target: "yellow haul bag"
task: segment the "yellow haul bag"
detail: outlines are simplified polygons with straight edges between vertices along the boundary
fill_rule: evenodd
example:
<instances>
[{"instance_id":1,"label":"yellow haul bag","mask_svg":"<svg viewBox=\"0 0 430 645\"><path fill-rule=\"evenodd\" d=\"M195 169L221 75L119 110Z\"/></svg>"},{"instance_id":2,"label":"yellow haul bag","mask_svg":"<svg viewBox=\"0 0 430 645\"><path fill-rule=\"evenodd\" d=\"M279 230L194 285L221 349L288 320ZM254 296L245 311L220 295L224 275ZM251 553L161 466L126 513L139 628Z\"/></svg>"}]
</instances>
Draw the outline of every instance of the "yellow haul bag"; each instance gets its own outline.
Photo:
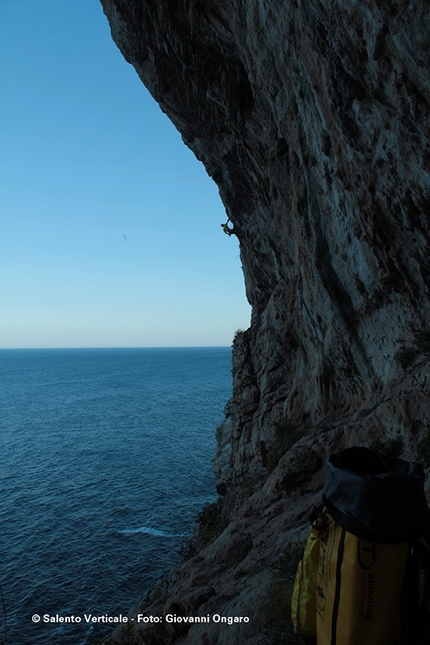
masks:
<instances>
[{"instance_id":1,"label":"yellow haul bag","mask_svg":"<svg viewBox=\"0 0 430 645\"><path fill-rule=\"evenodd\" d=\"M401 645L400 594L404 578L408 551L408 543L396 544L381 544L360 539L339 526L335 521L331 521L320 541L320 553L317 580L316 623L317 645L397 645Z\"/></svg>"},{"instance_id":2,"label":"yellow haul bag","mask_svg":"<svg viewBox=\"0 0 430 645\"><path fill-rule=\"evenodd\" d=\"M424 471L421 465L381 454L364 447L354 447L331 455L326 464L325 482L322 500L324 507L311 517L311 530L303 559L298 567L292 599L292 620L295 632L304 637L316 637L317 645L430 645L430 512L424 492Z\"/></svg>"}]
</instances>

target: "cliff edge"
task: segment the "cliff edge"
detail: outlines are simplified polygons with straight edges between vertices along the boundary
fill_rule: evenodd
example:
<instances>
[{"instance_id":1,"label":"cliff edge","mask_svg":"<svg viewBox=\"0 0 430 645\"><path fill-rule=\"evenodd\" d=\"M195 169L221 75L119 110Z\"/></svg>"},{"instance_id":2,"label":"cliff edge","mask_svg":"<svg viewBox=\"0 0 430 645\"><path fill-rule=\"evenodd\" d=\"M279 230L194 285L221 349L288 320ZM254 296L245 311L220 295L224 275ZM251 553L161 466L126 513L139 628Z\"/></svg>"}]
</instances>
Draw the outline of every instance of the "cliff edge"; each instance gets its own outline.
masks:
<instances>
[{"instance_id":1,"label":"cliff edge","mask_svg":"<svg viewBox=\"0 0 430 645\"><path fill-rule=\"evenodd\" d=\"M430 472L430 46L430 10L427 2L399 0L340 0L323 3L316 0L101 0L116 43L217 185L240 246L247 296L252 307L251 328L236 335L233 345L233 396L226 406L226 419L218 430L214 469L225 498L199 516L199 529L178 569L145 601L147 614L250 616L252 620L231 625L181 622L134 626L114 633L110 642L211 644L296 642L285 626L294 544L305 536L310 508L318 501L324 476L324 461L331 452L353 445L370 446L409 460L420 460ZM267 471L262 467L257 445L263 439L269 448Z\"/></svg>"}]
</instances>

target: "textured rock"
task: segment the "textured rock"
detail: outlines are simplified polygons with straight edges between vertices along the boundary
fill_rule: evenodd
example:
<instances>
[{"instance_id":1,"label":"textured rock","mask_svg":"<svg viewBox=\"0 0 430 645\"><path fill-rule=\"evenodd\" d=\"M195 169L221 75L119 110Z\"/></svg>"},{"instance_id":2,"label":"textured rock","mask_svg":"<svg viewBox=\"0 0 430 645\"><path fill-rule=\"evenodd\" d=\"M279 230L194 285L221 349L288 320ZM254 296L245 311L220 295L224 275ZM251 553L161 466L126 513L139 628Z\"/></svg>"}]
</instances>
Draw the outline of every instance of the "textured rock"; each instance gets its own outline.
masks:
<instances>
[{"instance_id":1,"label":"textured rock","mask_svg":"<svg viewBox=\"0 0 430 645\"><path fill-rule=\"evenodd\" d=\"M184 611L248 611L256 617L252 636L243 624L228 632L217 626L193 625L185 638L176 632L135 642L267 643L264 609L256 613L256 600L263 593L272 598L273 577L267 572L288 542L303 534L306 513L318 497L323 478L322 462L331 451L350 445L375 445L409 459L423 456L430 460L429 391L430 269L429 227L430 223L430 12L428 3L415 1L291 0L102 0L116 43L216 183L239 240L247 294L252 307L251 328L235 337L233 357L233 397L226 409L226 420L218 432L218 449L213 464L219 480L227 485L226 509L234 497L234 510L226 514L239 533L249 536L253 546L240 563L226 563L218 573L217 546L224 532L197 557L185 564L171 593L188 597L186 570L207 578L199 601L191 600ZM263 437L279 462L267 479L262 478L257 443ZM215 593L202 601L209 587Z\"/></svg>"}]
</instances>

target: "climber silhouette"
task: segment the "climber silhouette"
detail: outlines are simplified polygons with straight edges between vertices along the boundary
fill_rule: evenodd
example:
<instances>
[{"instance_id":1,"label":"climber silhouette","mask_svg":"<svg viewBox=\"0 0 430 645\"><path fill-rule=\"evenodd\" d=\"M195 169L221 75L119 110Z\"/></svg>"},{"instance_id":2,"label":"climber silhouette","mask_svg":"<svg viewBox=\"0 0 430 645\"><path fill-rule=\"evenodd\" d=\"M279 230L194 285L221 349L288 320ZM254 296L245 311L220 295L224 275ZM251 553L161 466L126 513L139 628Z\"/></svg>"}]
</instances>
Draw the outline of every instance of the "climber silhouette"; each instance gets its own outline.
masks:
<instances>
[{"instance_id":1,"label":"climber silhouette","mask_svg":"<svg viewBox=\"0 0 430 645\"><path fill-rule=\"evenodd\" d=\"M221 226L223 229L224 233L225 233L230 236L234 234L235 234L234 227L229 227L228 223L229 224L230 221L229 218L225 224L221 224Z\"/></svg>"}]
</instances>

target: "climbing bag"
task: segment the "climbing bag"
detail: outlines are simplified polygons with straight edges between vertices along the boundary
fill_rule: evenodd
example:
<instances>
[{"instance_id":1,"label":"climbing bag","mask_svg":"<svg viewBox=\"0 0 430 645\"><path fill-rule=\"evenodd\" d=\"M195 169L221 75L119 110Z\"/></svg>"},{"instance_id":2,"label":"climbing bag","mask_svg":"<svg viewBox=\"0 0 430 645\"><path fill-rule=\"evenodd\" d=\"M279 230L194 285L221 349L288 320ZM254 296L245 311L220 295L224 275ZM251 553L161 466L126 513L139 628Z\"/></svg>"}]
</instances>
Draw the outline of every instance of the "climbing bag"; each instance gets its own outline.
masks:
<instances>
[{"instance_id":1,"label":"climbing bag","mask_svg":"<svg viewBox=\"0 0 430 645\"><path fill-rule=\"evenodd\" d=\"M327 464L323 501L324 506L311 528L312 549L307 547L296 577L292 603L292 618L296 633L305 636L316 636L318 645L422 645L430 643L430 633L428 624L430 589L430 513L424 494L424 475L422 466L385 456L365 448L351 448L330 457ZM315 622L311 617L311 601L304 604L299 601L305 596L311 598L314 584ZM313 568L303 583L303 573Z\"/></svg>"}]
</instances>

